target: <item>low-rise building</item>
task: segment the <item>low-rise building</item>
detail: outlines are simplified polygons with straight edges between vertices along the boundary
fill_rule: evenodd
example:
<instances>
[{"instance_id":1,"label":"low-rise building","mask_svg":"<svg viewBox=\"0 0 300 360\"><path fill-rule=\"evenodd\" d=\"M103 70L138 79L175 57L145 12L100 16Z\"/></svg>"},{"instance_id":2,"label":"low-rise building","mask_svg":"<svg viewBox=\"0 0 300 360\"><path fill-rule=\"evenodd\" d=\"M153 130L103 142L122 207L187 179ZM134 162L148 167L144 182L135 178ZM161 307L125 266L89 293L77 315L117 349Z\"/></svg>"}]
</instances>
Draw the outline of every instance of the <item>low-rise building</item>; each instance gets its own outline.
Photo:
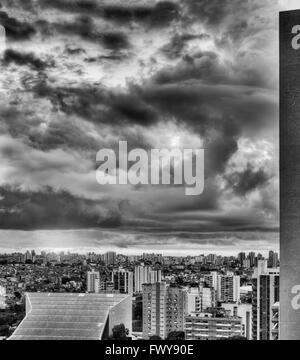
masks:
<instances>
[{"instance_id":1,"label":"low-rise building","mask_svg":"<svg viewBox=\"0 0 300 360\"><path fill-rule=\"evenodd\" d=\"M196 315L191 316L187 316L185 320L185 328L186 340L214 340L227 339L236 336L242 336L242 319L239 317L213 317L212 314L205 314L201 313Z\"/></svg>"},{"instance_id":2,"label":"low-rise building","mask_svg":"<svg viewBox=\"0 0 300 360\"><path fill-rule=\"evenodd\" d=\"M100 340L107 339L112 333L113 326L123 323L131 336L132 330L132 296L120 294L54 293L26 293L26 316L8 340Z\"/></svg>"}]
</instances>

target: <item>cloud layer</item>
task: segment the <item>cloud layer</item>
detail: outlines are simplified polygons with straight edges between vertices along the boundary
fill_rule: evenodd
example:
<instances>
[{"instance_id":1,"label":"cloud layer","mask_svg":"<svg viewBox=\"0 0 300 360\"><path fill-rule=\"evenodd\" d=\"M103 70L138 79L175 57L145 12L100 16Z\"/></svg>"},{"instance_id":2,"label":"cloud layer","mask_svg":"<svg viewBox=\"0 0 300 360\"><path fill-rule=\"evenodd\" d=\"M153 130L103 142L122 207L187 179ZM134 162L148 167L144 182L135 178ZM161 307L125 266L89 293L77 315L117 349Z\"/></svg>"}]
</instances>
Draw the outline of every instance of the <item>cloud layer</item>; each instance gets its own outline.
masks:
<instances>
[{"instance_id":1,"label":"cloud layer","mask_svg":"<svg viewBox=\"0 0 300 360\"><path fill-rule=\"evenodd\" d=\"M275 71L278 60L276 54L278 2L272 1L214 1L210 0L130 1L123 5L116 1L35 0L17 1L2 0L0 11L0 24L6 28L6 48L1 57L0 124L0 227L5 230L74 229L109 228L130 246L120 234L139 231L139 241L152 238L149 248L153 248L163 237L176 248L178 243L203 242L202 232L209 243L209 233L224 232L276 231L278 226L278 76ZM182 148L205 147L205 192L199 197L186 197L182 187L164 187L101 186L97 184L95 174L97 151L103 147L118 150L119 140L127 140L129 148ZM226 235L219 245L232 244ZM239 243L251 241L244 236Z\"/></svg>"}]
</instances>

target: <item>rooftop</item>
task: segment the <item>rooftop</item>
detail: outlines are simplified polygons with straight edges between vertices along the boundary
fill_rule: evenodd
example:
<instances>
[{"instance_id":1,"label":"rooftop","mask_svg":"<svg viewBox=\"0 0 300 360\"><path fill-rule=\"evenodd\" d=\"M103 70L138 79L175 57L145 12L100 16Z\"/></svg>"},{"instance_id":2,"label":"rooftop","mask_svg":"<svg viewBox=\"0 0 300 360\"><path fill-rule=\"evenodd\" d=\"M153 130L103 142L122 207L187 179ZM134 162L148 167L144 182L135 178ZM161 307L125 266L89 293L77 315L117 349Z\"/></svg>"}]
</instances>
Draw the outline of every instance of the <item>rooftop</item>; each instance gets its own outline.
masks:
<instances>
[{"instance_id":1,"label":"rooftop","mask_svg":"<svg viewBox=\"0 0 300 360\"><path fill-rule=\"evenodd\" d=\"M27 293L27 315L9 339L10 340L100 340L103 332L110 309L125 299L129 295L115 294L89 294L67 293Z\"/></svg>"}]
</instances>

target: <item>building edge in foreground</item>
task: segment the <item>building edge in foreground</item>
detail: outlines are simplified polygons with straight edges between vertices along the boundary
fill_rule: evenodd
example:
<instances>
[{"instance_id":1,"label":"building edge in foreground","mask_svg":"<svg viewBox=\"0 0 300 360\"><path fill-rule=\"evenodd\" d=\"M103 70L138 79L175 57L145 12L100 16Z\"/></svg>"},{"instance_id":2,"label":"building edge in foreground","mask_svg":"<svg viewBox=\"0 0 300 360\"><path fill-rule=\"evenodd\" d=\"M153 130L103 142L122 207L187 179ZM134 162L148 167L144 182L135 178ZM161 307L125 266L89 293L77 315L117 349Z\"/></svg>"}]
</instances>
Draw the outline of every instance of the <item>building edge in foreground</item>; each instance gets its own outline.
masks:
<instances>
[{"instance_id":1,"label":"building edge in foreground","mask_svg":"<svg viewBox=\"0 0 300 360\"><path fill-rule=\"evenodd\" d=\"M280 325L279 338L282 340L300 340L300 232L300 119L300 10L280 13L280 260Z\"/></svg>"}]
</instances>

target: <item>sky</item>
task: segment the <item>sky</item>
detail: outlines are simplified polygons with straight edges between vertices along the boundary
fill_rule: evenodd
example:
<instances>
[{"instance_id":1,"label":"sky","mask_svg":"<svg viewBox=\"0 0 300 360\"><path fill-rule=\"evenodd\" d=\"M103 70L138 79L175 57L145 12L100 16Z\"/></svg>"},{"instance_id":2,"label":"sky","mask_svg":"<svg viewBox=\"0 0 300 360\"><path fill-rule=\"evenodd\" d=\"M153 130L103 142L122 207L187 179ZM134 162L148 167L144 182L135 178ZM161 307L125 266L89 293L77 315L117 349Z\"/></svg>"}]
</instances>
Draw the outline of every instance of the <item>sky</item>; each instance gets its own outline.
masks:
<instances>
[{"instance_id":1,"label":"sky","mask_svg":"<svg viewBox=\"0 0 300 360\"><path fill-rule=\"evenodd\" d=\"M33 249L73 250L81 252L114 250L123 253L158 252L168 254L196 254L205 252L232 253L247 250L265 251L279 246L278 63L278 12L296 7L296 1L194 0L149 1L135 0L123 2L114 0L0 0L0 24L6 28L6 46L1 55L0 90L0 252ZM96 180L96 152L103 148L117 149L119 140L128 142L129 148L205 148L205 178L204 193L199 196L186 196L182 186L100 186Z\"/></svg>"}]
</instances>

